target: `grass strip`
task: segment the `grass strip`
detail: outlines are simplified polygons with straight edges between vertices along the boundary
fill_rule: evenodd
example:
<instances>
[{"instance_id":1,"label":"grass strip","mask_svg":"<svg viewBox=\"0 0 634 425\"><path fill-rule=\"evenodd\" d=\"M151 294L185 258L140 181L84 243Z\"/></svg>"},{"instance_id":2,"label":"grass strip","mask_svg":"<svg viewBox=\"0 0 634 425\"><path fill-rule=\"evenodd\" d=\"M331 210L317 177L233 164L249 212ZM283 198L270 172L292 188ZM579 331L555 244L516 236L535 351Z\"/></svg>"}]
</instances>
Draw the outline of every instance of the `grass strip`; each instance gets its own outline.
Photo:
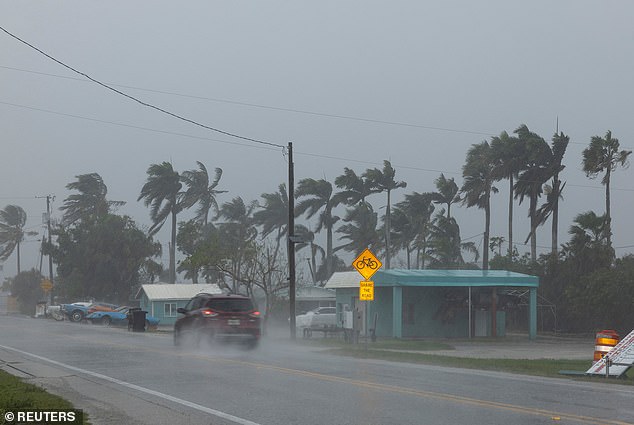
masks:
<instances>
[{"instance_id":1,"label":"grass strip","mask_svg":"<svg viewBox=\"0 0 634 425\"><path fill-rule=\"evenodd\" d=\"M506 372L527 375L560 378L565 378L559 371L574 371L585 372L591 365L591 361L581 360L551 359L511 359L489 358L472 358L433 354L434 350L454 350L453 346L443 342L424 340L380 339L373 343L348 344L337 338L302 339L300 344L324 348L331 354L346 356L361 359L372 359L434 365L451 367ZM634 381L630 379L605 379L601 377L574 376L566 375L567 379L587 380L634 385ZM634 371L629 371L625 378L634 376ZM492 339L491 343L500 342Z\"/></svg>"},{"instance_id":2,"label":"grass strip","mask_svg":"<svg viewBox=\"0 0 634 425\"><path fill-rule=\"evenodd\" d=\"M49 393L41 387L25 382L21 379L0 369L0 411L19 410L26 410L31 411L35 410L52 411L74 409L74 406L66 400L58 396ZM83 411L83 425L90 425L87 413Z\"/></svg>"}]
</instances>

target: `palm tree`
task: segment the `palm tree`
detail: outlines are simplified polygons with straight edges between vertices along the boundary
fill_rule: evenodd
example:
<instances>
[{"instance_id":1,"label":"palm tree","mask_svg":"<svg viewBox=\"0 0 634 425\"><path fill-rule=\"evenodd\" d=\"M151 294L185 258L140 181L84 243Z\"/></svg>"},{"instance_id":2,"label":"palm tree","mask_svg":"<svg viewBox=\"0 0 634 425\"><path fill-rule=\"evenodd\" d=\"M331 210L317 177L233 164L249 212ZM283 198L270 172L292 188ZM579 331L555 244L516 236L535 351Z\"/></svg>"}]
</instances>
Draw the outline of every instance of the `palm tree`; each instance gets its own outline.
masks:
<instances>
[{"instance_id":1,"label":"palm tree","mask_svg":"<svg viewBox=\"0 0 634 425\"><path fill-rule=\"evenodd\" d=\"M167 219L171 214L171 240L169 248L169 283L175 283L176 279L175 257L176 237L177 221L176 223L177 214L182 210L182 206L180 202L182 185L179 173L174 170L171 163L167 162L159 164L151 164L147 171L148 177L142 189L137 201L143 200L146 207L151 205L150 214L153 223L149 230L150 235L154 235L160 230Z\"/></svg>"},{"instance_id":2,"label":"palm tree","mask_svg":"<svg viewBox=\"0 0 634 425\"><path fill-rule=\"evenodd\" d=\"M354 207L347 210L346 215L343 220L346 223L338 228L336 232L344 235L340 238L349 241L349 242L336 248L335 251L342 249L351 253L357 254L368 248L375 250L380 247L380 237L377 228L378 216L369 203L362 202Z\"/></svg>"},{"instance_id":3,"label":"palm tree","mask_svg":"<svg viewBox=\"0 0 634 425\"><path fill-rule=\"evenodd\" d=\"M302 242L296 244L296 250L298 251L306 247L310 247L310 259L308 257L313 285L317 283L317 254L321 254L322 264L325 258L325 251L322 247L315 243L315 233L303 225L296 225L294 235L300 238Z\"/></svg>"},{"instance_id":4,"label":"palm tree","mask_svg":"<svg viewBox=\"0 0 634 425\"><path fill-rule=\"evenodd\" d=\"M563 190L566 182L562 183L559 179L559 174L565 167L562 163L563 157L569 143L569 137L562 133L553 135L551 147L552 156L550 162L550 172L552 175L552 185L546 185L544 190L547 196L547 201L537 212L540 222L545 222L549 215L552 214L551 243L551 252L554 258L557 258L558 246L558 232L559 202L562 197Z\"/></svg>"},{"instance_id":5,"label":"palm tree","mask_svg":"<svg viewBox=\"0 0 634 425\"><path fill-rule=\"evenodd\" d=\"M524 159L524 164L519 178L514 187L515 191L515 197L519 199L520 205L527 196L530 202L529 208L530 230L525 243L531 240L531 258L534 263L537 259L536 246L536 233L537 227L541 224L537 209L538 200L543 192L543 185L552 175L550 166L552 158L552 153L550 148L543 138L529 130L526 125L521 125L515 132L526 149Z\"/></svg>"},{"instance_id":6,"label":"palm tree","mask_svg":"<svg viewBox=\"0 0 634 425\"><path fill-rule=\"evenodd\" d=\"M396 245L406 250L408 269L411 267L410 258L410 253L416 250L416 258L415 265L416 269L421 268L421 258L422 260L422 268L425 268L425 260L432 219L431 217L435 208L432 202L432 194L415 192L405 195L404 201L397 203L392 214L392 222L393 232L397 242Z\"/></svg>"},{"instance_id":7,"label":"palm tree","mask_svg":"<svg viewBox=\"0 0 634 425\"><path fill-rule=\"evenodd\" d=\"M395 171L389 160L384 160L383 171L376 168L366 170L364 177L371 183L371 187L378 192L387 192L387 200L385 220L385 239L386 261L386 269L390 269L390 263L392 246L390 240L391 227L390 225L391 213L390 209L391 205L391 193L393 190L406 187L407 183L403 181L395 181Z\"/></svg>"},{"instance_id":8,"label":"palm tree","mask_svg":"<svg viewBox=\"0 0 634 425\"><path fill-rule=\"evenodd\" d=\"M300 215L306 213L309 219L320 211L316 227L314 232L319 232L323 229L327 231L326 254L326 269L327 279L331 276L334 271L333 246L333 227L340 217L333 215L333 210L339 203L339 199L333 196L333 189L332 184L324 179L316 180L311 178L307 178L300 181L295 192L297 198L304 197L308 198L299 202L296 206L296 215Z\"/></svg>"},{"instance_id":9,"label":"palm tree","mask_svg":"<svg viewBox=\"0 0 634 425\"><path fill-rule=\"evenodd\" d=\"M594 178L600 173L606 171L602 179L602 183L606 188L606 193L605 197L606 201L607 239L608 245L611 246L611 222L610 199L610 185L611 173L616 170L619 165L626 167L629 165L628 158L632 151L623 150L619 151L620 145L618 139L612 138L611 131L607 131L605 138L597 136L592 137L589 147L583 151L583 169L588 177Z\"/></svg>"},{"instance_id":10,"label":"palm tree","mask_svg":"<svg viewBox=\"0 0 634 425\"><path fill-rule=\"evenodd\" d=\"M461 191L464 195L463 202L468 207L476 206L485 210L485 222L483 258L482 269L488 271L488 252L490 229L491 211L490 198L492 193L497 193L497 189L493 186L495 165L495 162L492 149L488 142L484 141L471 147L468 152L466 162L463 168L463 173L464 181Z\"/></svg>"},{"instance_id":11,"label":"palm tree","mask_svg":"<svg viewBox=\"0 0 634 425\"><path fill-rule=\"evenodd\" d=\"M339 176L335 179L335 185L339 188L343 190L336 195L346 205L353 206L360 202L365 202L365 198L373 193L377 193L377 189L372 186L372 182L364 175L359 176L352 170L346 167L343 175Z\"/></svg>"},{"instance_id":12,"label":"palm tree","mask_svg":"<svg viewBox=\"0 0 634 425\"><path fill-rule=\"evenodd\" d=\"M478 252L473 242L462 243L461 239L459 226L454 218L444 216L444 210L440 210L434 219L430 234L430 240L429 255L431 259L431 265L433 268L460 269L464 268L466 264L462 255L463 251L469 252L475 255L475 261L477 261L479 256Z\"/></svg>"},{"instance_id":13,"label":"palm tree","mask_svg":"<svg viewBox=\"0 0 634 425\"><path fill-rule=\"evenodd\" d=\"M230 273L233 280L233 292L237 294L239 283L242 277L242 267L246 260L253 252L252 248L258 234L253 216L253 212L258 204L254 201L247 204L241 197L236 197L220 207L219 217L225 219L225 222L219 224L219 228L226 252L230 261Z\"/></svg>"},{"instance_id":14,"label":"palm tree","mask_svg":"<svg viewBox=\"0 0 634 425\"><path fill-rule=\"evenodd\" d=\"M279 191L274 193L265 193L260 196L264 199L264 205L260 205L260 209L253 214L254 223L262 227L261 237L264 238L275 231L276 233L276 246L274 252L273 258L277 258L281 239L287 234L288 226L289 200L286 185L283 183L279 185Z\"/></svg>"},{"instance_id":15,"label":"palm tree","mask_svg":"<svg viewBox=\"0 0 634 425\"><path fill-rule=\"evenodd\" d=\"M15 250L17 253L17 269L18 275L21 271L20 254L20 245L26 236L32 236L37 234L37 232L23 230L27 219L26 212L20 206L14 205L7 205L4 209L0 210L0 260L6 261Z\"/></svg>"},{"instance_id":16,"label":"palm tree","mask_svg":"<svg viewBox=\"0 0 634 425\"><path fill-rule=\"evenodd\" d=\"M70 225L79 220L86 219L92 217L100 217L110 212L112 208L124 205L125 201L109 201L106 199L107 191L107 187L98 173L76 175L77 180L66 185L67 190L75 190L80 193L70 195L59 209L64 211L63 220L66 225Z\"/></svg>"},{"instance_id":17,"label":"palm tree","mask_svg":"<svg viewBox=\"0 0 634 425\"><path fill-rule=\"evenodd\" d=\"M490 143L496 165L494 170L496 181L508 178L509 182L508 224L508 256L511 257L513 252L513 220L514 180L518 175L524 163L524 144L516 137L509 136L508 132L504 131L499 135L492 138Z\"/></svg>"},{"instance_id":18,"label":"palm tree","mask_svg":"<svg viewBox=\"0 0 634 425\"><path fill-rule=\"evenodd\" d=\"M202 222L203 225L208 225L209 213L212 208L218 215L219 207L216 198L217 195L228 192L216 189L222 176L223 170L220 168L215 168L215 175L213 181L209 183L209 175L205 166L199 161L197 161L198 169L194 170L184 171L181 175L182 181L187 187L182 200L182 205L184 209L188 209L197 203L199 204L195 219Z\"/></svg>"},{"instance_id":19,"label":"palm tree","mask_svg":"<svg viewBox=\"0 0 634 425\"><path fill-rule=\"evenodd\" d=\"M577 215L569 231L571 238L569 242L564 246L564 251L575 263L575 269L582 275L588 274L599 268L608 267L612 261L614 256L614 252L610 245L607 244L607 239L606 234L608 229L606 215L598 216L592 211L588 211Z\"/></svg>"},{"instance_id":20,"label":"palm tree","mask_svg":"<svg viewBox=\"0 0 634 425\"><path fill-rule=\"evenodd\" d=\"M435 180L437 191L433 193L433 202L437 204L446 204L447 206L446 213L447 211L447 218L451 218L450 209L452 204L460 201L459 190L458 186L455 182L454 178L447 179L442 172L440 177Z\"/></svg>"}]
</instances>

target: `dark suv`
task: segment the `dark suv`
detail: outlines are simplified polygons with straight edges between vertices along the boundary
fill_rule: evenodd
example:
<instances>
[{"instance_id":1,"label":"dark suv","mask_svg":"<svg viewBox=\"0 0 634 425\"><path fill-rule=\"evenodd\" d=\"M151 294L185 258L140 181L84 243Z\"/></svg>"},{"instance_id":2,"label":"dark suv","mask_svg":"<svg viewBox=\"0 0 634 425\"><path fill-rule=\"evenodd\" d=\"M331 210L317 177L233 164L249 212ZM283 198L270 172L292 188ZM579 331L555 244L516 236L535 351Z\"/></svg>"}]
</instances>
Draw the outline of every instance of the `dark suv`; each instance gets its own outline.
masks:
<instances>
[{"instance_id":1,"label":"dark suv","mask_svg":"<svg viewBox=\"0 0 634 425\"><path fill-rule=\"evenodd\" d=\"M201 293L192 298L184 308L178 308L177 312L184 315L176 320L174 330L174 344L179 347L185 340L190 341L196 346L203 341L211 341L223 340L243 342L250 348L256 347L260 339L261 333L261 313L255 309L250 298L238 295L224 295Z\"/></svg>"}]
</instances>

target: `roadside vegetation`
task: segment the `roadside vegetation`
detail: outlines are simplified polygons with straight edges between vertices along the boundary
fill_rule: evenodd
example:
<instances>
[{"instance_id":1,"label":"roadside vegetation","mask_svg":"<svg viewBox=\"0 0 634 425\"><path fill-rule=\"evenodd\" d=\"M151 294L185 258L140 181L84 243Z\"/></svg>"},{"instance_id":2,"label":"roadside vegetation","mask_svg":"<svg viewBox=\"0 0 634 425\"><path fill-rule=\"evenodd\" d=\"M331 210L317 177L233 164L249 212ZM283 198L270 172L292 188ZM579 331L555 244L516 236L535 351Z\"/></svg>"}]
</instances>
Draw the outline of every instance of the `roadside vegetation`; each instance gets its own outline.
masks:
<instances>
[{"instance_id":1,"label":"roadside vegetation","mask_svg":"<svg viewBox=\"0 0 634 425\"><path fill-rule=\"evenodd\" d=\"M23 380L0 369L0 411L23 410L41 410L48 411L64 409L74 409L74 406L63 398L51 394L38 386L24 382ZM90 425L87 413L83 411L83 425Z\"/></svg>"},{"instance_id":2,"label":"roadside vegetation","mask_svg":"<svg viewBox=\"0 0 634 425\"><path fill-rule=\"evenodd\" d=\"M473 144L466 154L461 178L448 178L442 173L432 181L436 191L422 192L419 187L429 187L431 182L404 182L388 159L379 167L356 170L346 167L333 179L300 177L295 188L295 217L304 222L288 230L290 189L283 183L254 200L245 199L222 186L222 168L209 169L199 161L189 170L175 170L170 162L150 164L136 200L149 208L149 229L127 216L117 215L115 210L131 200L110 201L106 184L98 173L80 174L65 187L71 192L60 208L62 219L53 223L50 238L42 238L42 255L50 255L56 265L53 296L68 302L92 298L120 304L135 296L141 284L161 281L174 283L178 272L186 280L218 283L221 289L254 297L257 292L265 299L260 307L265 317L288 318L288 261L286 249L289 234L296 238L298 285L324 285L334 272L352 270L344 259L369 247L384 260L385 268L506 270L539 276L541 299L556 307L556 313L539 318L543 331L588 332L612 328L626 335L634 321L634 256L627 253L618 259L612 245L611 180L613 174L628 166L631 150L623 150L610 131L590 139L579 164L567 164L566 155L570 137L558 131L548 140L521 124L516 129ZM26 212L15 204L0 210L0 262L15 254L18 260L17 275L3 284L19 301L22 312L35 310L34 300L43 298L40 272L20 270L20 243L33 234L26 226ZM565 200L566 182L561 180L566 167L581 167L589 179L599 178L605 189L605 211L579 211L572 223L559 223L559 207ZM481 210L483 225L465 231L474 237L466 238L454 213L458 207ZM164 271L160 260L162 247L154 238L163 226L170 228L169 269ZM530 225L514 232L513 219L519 207L528 213ZM548 234L549 251L538 255L536 241L539 232ZM502 220L508 224L508 232L491 236L489 223ZM567 229L567 242L559 234L559 228ZM476 307L490 308L489 300ZM176 250L180 251L181 261L175 262Z\"/></svg>"},{"instance_id":3,"label":"roadside vegetation","mask_svg":"<svg viewBox=\"0 0 634 425\"><path fill-rule=\"evenodd\" d=\"M588 380L629 385L634 385L633 372L629 370L627 379L606 379L599 377L593 377L562 375L559 371L575 371L584 372L591 366L592 362L588 360L546 359L515 359L469 358L433 353L438 350L453 350L452 345L443 342L395 340L379 340L375 343L362 341L358 344L349 344L339 339L329 338L317 338L309 340L303 340L299 343L319 347L323 347L328 353L360 359L370 359L471 369L494 371L536 376L559 378Z\"/></svg>"}]
</instances>

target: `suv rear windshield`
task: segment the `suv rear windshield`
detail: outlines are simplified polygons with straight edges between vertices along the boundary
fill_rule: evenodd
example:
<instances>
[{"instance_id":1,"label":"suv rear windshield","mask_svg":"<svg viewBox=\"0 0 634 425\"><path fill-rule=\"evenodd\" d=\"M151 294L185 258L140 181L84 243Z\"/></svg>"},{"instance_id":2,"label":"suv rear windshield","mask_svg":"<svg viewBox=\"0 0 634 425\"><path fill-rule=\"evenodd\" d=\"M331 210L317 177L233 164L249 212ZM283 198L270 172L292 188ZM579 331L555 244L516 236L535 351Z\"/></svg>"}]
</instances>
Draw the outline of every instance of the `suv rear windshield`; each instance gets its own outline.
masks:
<instances>
[{"instance_id":1,"label":"suv rear windshield","mask_svg":"<svg viewBox=\"0 0 634 425\"><path fill-rule=\"evenodd\" d=\"M213 298L208 300L205 306L213 310L223 312L246 312L254 310L253 304L250 299L239 299L217 298Z\"/></svg>"}]
</instances>

